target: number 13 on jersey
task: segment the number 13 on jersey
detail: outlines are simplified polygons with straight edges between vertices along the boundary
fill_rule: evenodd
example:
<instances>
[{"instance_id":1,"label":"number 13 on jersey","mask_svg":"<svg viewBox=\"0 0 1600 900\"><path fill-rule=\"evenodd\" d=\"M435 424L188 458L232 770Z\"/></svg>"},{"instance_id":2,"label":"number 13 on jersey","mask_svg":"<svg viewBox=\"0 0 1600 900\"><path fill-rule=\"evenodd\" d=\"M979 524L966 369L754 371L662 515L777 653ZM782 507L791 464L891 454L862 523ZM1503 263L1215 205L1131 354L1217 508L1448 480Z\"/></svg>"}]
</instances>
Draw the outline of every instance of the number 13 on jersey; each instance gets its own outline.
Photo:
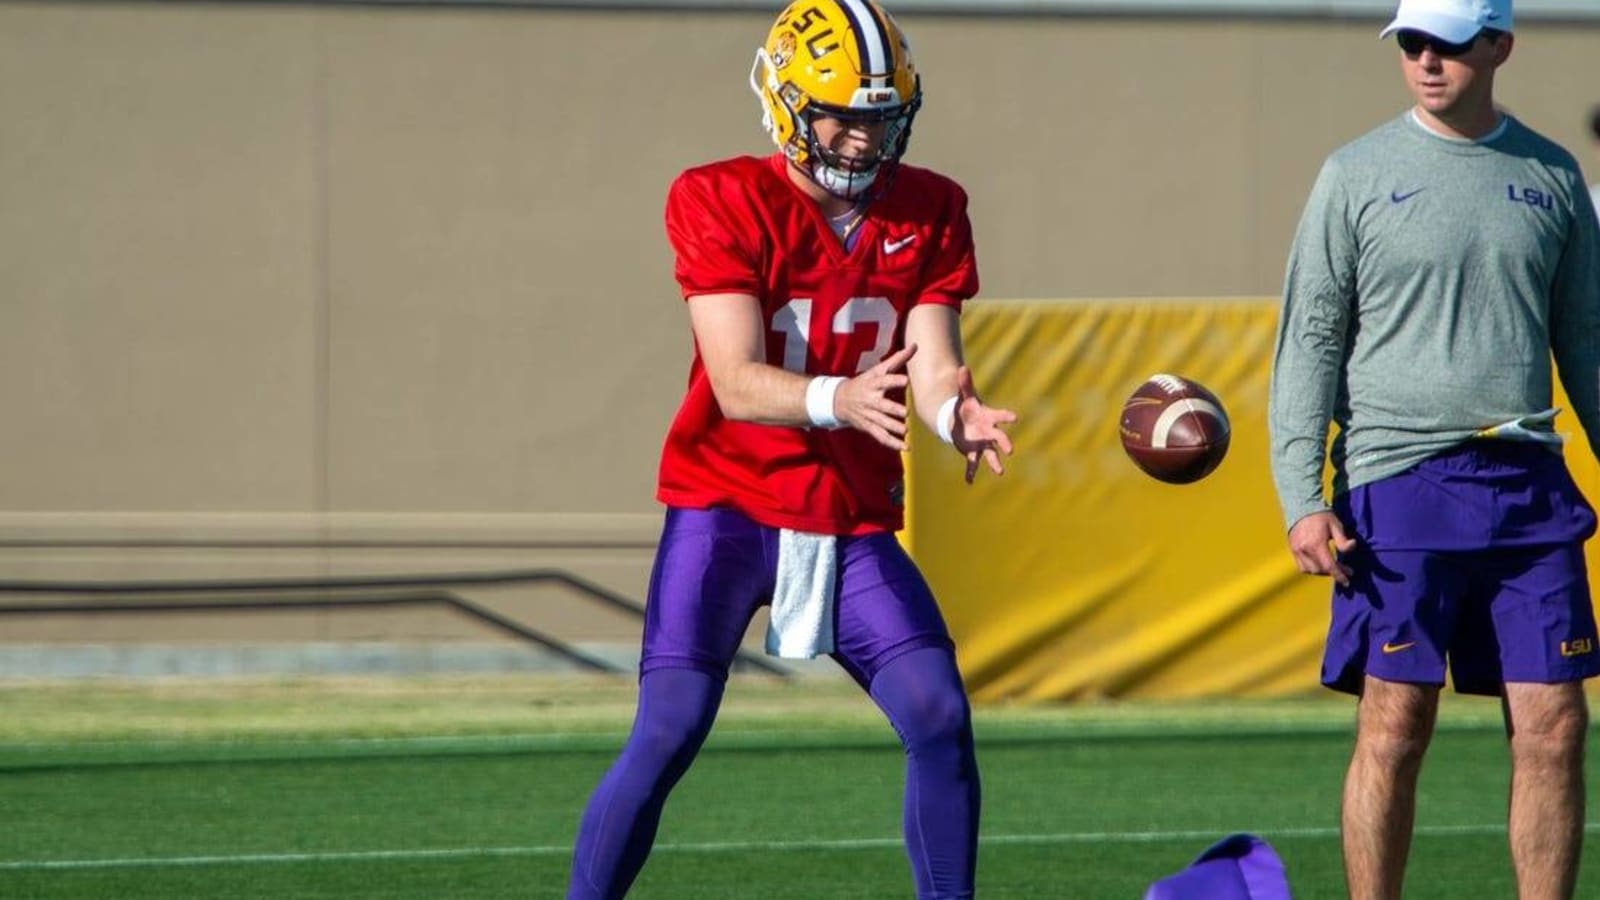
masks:
<instances>
[{"instance_id":1,"label":"number 13 on jersey","mask_svg":"<svg viewBox=\"0 0 1600 900\"><path fill-rule=\"evenodd\" d=\"M832 317L828 337L820 336L814 341L811 333L813 300L809 298L793 298L773 315L770 329L782 335L784 341L783 366L788 371L806 374L808 357L815 351L818 356L825 356L826 341L842 340L854 346L853 337L866 326L875 326L876 335L871 346L858 350L855 365L844 370L852 374L863 372L875 365L889 354L898 325L898 313L888 297L854 297L845 302Z\"/></svg>"}]
</instances>

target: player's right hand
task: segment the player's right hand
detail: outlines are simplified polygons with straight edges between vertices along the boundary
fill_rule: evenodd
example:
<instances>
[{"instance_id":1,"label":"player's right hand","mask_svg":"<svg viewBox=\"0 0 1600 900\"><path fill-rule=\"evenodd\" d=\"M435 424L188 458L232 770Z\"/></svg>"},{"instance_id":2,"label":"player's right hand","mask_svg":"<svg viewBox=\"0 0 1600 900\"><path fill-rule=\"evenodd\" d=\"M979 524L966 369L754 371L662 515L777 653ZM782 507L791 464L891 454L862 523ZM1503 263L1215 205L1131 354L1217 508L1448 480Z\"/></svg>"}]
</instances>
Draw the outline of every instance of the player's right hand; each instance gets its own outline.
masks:
<instances>
[{"instance_id":1,"label":"player's right hand","mask_svg":"<svg viewBox=\"0 0 1600 900\"><path fill-rule=\"evenodd\" d=\"M889 392L904 389L910 380L905 372L906 364L916 353L916 344L910 344L865 371L839 384L834 396L834 415L840 422L869 434L882 445L897 451L906 450L907 406L886 396Z\"/></svg>"},{"instance_id":2,"label":"player's right hand","mask_svg":"<svg viewBox=\"0 0 1600 900\"><path fill-rule=\"evenodd\" d=\"M1288 541L1291 552L1300 570L1304 573L1322 576L1331 576L1340 586L1349 586L1352 571L1350 567L1339 561L1335 553L1347 553L1357 545L1357 539L1346 535L1342 524L1333 512L1325 510L1307 515L1294 523L1288 534Z\"/></svg>"}]
</instances>

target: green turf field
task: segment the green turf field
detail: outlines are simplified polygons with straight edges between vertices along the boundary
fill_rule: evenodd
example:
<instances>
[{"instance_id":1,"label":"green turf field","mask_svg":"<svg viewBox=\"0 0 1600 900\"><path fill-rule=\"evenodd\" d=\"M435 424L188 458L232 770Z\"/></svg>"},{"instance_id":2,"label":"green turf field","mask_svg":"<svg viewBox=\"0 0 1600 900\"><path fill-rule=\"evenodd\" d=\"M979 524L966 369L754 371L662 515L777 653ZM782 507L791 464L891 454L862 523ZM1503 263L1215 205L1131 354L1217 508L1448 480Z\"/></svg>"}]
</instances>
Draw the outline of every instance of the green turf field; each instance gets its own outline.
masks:
<instances>
[{"instance_id":1,"label":"green turf field","mask_svg":"<svg viewBox=\"0 0 1600 900\"><path fill-rule=\"evenodd\" d=\"M0 686L0 898L557 898L562 896L570 840L583 800L619 745L631 712L632 684L614 680L508 678L134 685ZM1350 705L1337 697L1288 702L1092 705L1050 709L983 709L977 725L985 797L979 887L982 898L1139 898L1150 881L1180 867L1217 837L1243 829L1268 837L1285 857L1298 899L1343 897L1336 831L1336 800L1349 741ZM827 681L788 686L752 677L736 681L710 744L668 804L655 854L632 895L640 900L909 898L909 875L898 841L901 755L887 727L849 685ZM1506 754L1492 703L1451 696L1425 772L1407 900L1514 897L1502 832ZM1590 865L1578 896L1600 898L1600 876Z\"/></svg>"}]
</instances>

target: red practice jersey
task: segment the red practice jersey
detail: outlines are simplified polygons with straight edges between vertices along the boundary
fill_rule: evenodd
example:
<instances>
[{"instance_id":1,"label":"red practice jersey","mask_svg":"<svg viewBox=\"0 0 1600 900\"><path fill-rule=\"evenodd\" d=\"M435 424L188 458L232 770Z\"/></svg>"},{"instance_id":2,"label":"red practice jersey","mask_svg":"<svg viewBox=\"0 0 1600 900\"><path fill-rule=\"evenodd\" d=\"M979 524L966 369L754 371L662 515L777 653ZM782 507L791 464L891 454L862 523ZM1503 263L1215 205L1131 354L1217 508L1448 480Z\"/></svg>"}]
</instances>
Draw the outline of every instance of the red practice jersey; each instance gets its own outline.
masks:
<instances>
[{"instance_id":1,"label":"red practice jersey","mask_svg":"<svg viewBox=\"0 0 1600 900\"><path fill-rule=\"evenodd\" d=\"M918 303L957 306L978 292L978 280L964 191L951 180L924 169L900 165L888 192L868 206L852 251L847 252L817 204L788 180L783 156L736 158L685 171L671 186L666 209L666 228L676 255L676 276L685 298L706 294L740 293L757 297L766 323L766 362L806 375L855 376L903 347L907 313ZM732 506L764 525L819 533L852 534L899 529L903 523L903 471L900 455L859 430L775 426L729 420L721 412L697 349L690 370L687 393L667 435L660 468L658 498L667 505L696 508Z\"/></svg>"}]
</instances>

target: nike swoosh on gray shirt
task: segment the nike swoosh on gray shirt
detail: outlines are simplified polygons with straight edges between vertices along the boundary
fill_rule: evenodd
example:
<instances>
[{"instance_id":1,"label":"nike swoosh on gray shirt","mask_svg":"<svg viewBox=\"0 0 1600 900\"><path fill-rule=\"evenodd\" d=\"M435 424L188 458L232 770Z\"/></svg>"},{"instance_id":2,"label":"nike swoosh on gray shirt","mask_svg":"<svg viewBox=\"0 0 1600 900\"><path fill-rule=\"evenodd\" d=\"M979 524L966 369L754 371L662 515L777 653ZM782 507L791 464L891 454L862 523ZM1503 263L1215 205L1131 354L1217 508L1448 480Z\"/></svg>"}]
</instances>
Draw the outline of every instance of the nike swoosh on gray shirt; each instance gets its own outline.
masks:
<instances>
[{"instance_id":1,"label":"nike swoosh on gray shirt","mask_svg":"<svg viewBox=\"0 0 1600 900\"><path fill-rule=\"evenodd\" d=\"M1567 151L1508 116L1501 132L1482 142L1452 141L1424 129L1408 112L1338 150L1327 159L1311 193L1291 249L1275 353L1268 415L1273 476L1287 526L1326 506L1322 475L1329 421L1339 428L1331 449L1335 494L1394 474L1469 438L1481 429L1551 406L1552 350L1571 404L1592 445L1600 448L1600 225L1579 166Z\"/></svg>"}]
</instances>

